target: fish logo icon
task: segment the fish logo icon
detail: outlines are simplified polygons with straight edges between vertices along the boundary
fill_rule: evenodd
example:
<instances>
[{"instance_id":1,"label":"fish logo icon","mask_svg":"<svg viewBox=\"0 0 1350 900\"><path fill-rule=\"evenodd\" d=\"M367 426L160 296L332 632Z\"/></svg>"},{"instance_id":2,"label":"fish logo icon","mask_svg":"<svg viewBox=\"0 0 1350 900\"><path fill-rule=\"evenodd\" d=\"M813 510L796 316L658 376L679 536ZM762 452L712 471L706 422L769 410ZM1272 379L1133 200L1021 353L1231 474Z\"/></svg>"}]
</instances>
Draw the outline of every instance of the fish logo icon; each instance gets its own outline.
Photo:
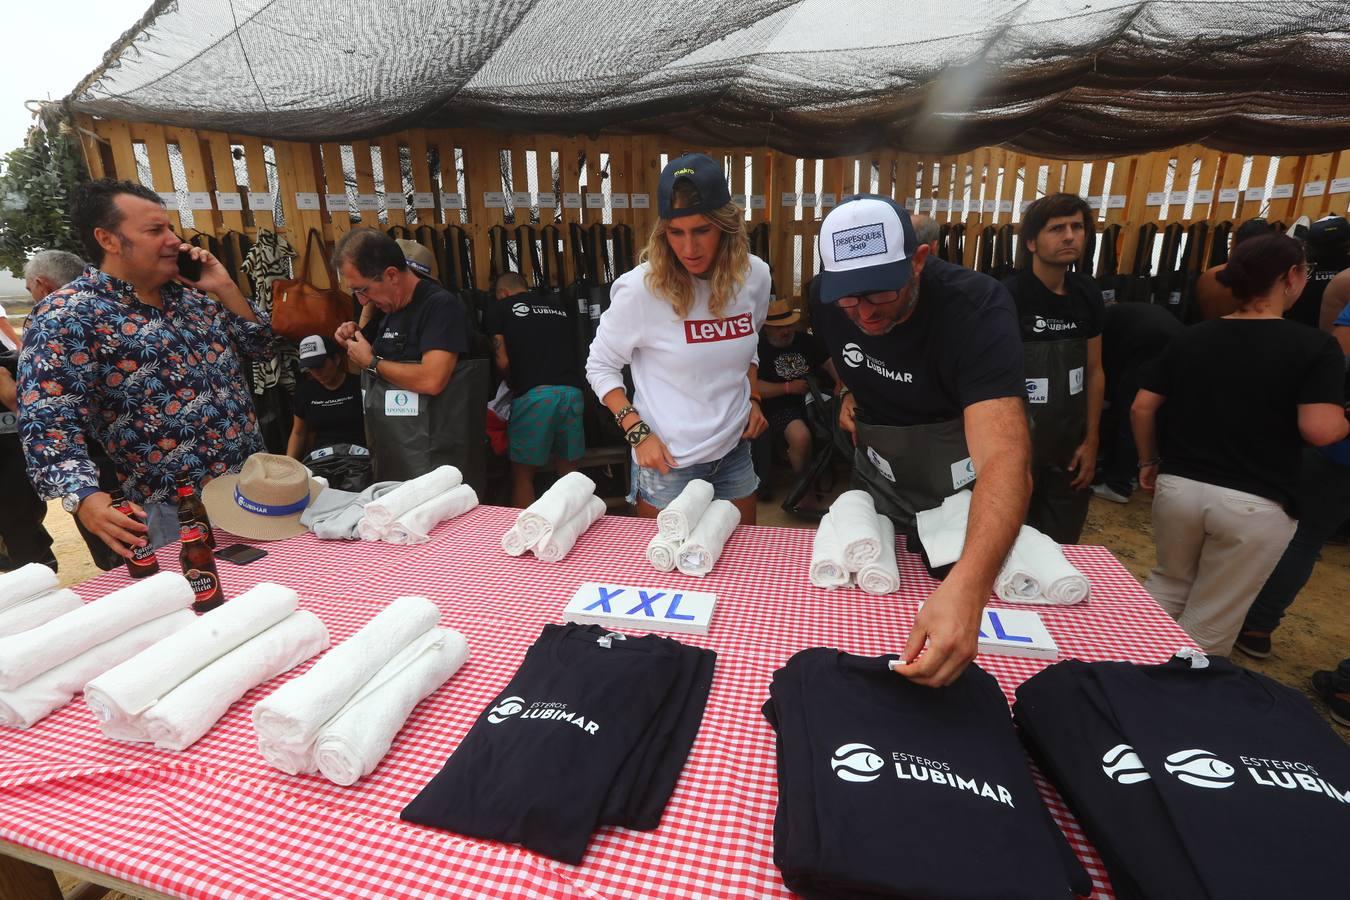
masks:
<instances>
[{"instance_id":1,"label":"fish logo icon","mask_svg":"<svg viewBox=\"0 0 1350 900\"><path fill-rule=\"evenodd\" d=\"M834 753L831 762L831 766L836 775L842 780L850 782L870 782L879 778L884 762L878 753L869 745L858 743L850 743L841 746Z\"/></svg>"},{"instance_id":2,"label":"fish logo icon","mask_svg":"<svg viewBox=\"0 0 1350 900\"><path fill-rule=\"evenodd\" d=\"M1233 787L1234 767L1220 759L1212 752L1202 749L1189 749L1175 752L1167 757L1164 766L1167 772L1174 775L1184 783L1199 787L1213 789Z\"/></svg>"},{"instance_id":3,"label":"fish logo icon","mask_svg":"<svg viewBox=\"0 0 1350 900\"><path fill-rule=\"evenodd\" d=\"M524 699L517 696L509 696L504 698L489 711L487 719L492 724L499 724L509 718L520 713L523 709Z\"/></svg>"},{"instance_id":4,"label":"fish logo icon","mask_svg":"<svg viewBox=\"0 0 1350 900\"><path fill-rule=\"evenodd\" d=\"M1123 785L1128 785L1150 780L1150 775L1132 746L1122 743L1112 747L1102 757L1103 772L1115 781Z\"/></svg>"}]
</instances>

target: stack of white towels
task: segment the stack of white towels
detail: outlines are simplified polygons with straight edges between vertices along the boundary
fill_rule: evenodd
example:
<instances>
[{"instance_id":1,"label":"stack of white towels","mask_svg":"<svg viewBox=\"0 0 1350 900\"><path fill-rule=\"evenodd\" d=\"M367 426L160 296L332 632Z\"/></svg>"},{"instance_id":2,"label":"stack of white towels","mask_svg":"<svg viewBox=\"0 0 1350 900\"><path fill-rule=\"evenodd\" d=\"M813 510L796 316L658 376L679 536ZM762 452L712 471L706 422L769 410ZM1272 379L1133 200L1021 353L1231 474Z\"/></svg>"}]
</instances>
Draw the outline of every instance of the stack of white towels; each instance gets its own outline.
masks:
<instances>
[{"instance_id":1,"label":"stack of white towels","mask_svg":"<svg viewBox=\"0 0 1350 900\"><path fill-rule=\"evenodd\" d=\"M83 695L105 736L119 740L154 743L159 749L183 750L205 735L233 703L254 687L290 669L330 646L326 626L311 612L299 610L297 592L278 584L265 582L232 599L87 683Z\"/></svg>"},{"instance_id":2,"label":"stack of white towels","mask_svg":"<svg viewBox=\"0 0 1350 900\"><path fill-rule=\"evenodd\" d=\"M57 575L49 567L35 563L30 563L18 569L0 575L0 637L19 633L33 628L83 605L80 597L69 589L59 589Z\"/></svg>"},{"instance_id":3,"label":"stack of white towels","mask_svg":"<svg viewBox=\"0 0 1350 900\"><path fill-rule=\"evenodd\" d=\"M31 628L0 638L0 725L26 729L63 706L85 689L86 683L198 620L190 608L194 595L189 583L179 574L162 572L87 604L75 603L74 607ZM26 567L10 575L26 574L19 580L7 576L2 588L13 588L16 582L30 587L48 582L41 574Z\"/></svg>"},{"instance_id":4,"label":"stack of white towels","mask_svg":"<svg viewBox=\"0 0 1350 900\"><path fill-rule=\"evenodd\" d=\"M852 490L842 494L822 519L815 536L810 567L810 580L813 585L829 590L852 585L855 578L858 587L870 594L888 594L898 592L900 585L894 527L889 518L877 513L872 497L866 491Z\"/></svg>"},{"instance_id":5,"label":"stack of white towels","mask_svg":"<svg viewBox=\"0 0 1350 900\"><path fill-rule=\"evenodd\" d=\"M726 543L740 522L740 512L731 501L713 499L714 490L711 484L699 478L689 482L678 497L658 513L656 534L649 543L646 554L648 560L658 571L667 572L677 569L683 574L699 577L709 574L720 557Z\"/></svg>"},{"instance_id":6,"label":"stack of white towels","mask_svg":"<svg viewBox=\"0 0 1350 900\"><path fill-rule=\"evenodd\" d=\"M1049 605L1071 605L1088 600L1091 586L1086 577L1069 563L1058 543L1035 528L1024 524L995 582L994 593L1003 602ZM921 512L916 517L917 531L933 568L955 563L963 551L972 493L968 489L945 499L940 507Z\"/></svg>"},{"instance_id":7,"label":"stack of white towels","mask_svg":"<svg viewBox=\"0 0 1350 900\"><path fill-rule=\"evenodd\" d=\"M463 483L462 473L454 466L444 465L432 471L402 484L366 504L356 528L361 541L378 541L401 545L420 544L428 541L432 529L441 522L461 515L476 507L480 502L473 488Z\"/></svg>"},{"instance_id":8,"label":"stack of white towels","mask_svg":"<svg viewBox=\"0 0 1350 900\"><path fill-rule=\"evenodd\" d=\"M545 562L559 562L569 553L577 541L607 510L604 501L595 495L595 483L585 475L574 471L564 475L530 506L520 512L514 525L502 536L501 546L508 555L520 556L531 550L536 557Z\"/></svg>"},{"instance_id":9,"label":"stack of white towels","mask_svg":"<svg viewBox=\"0 0 1350 900\"><path fill-rule=\"evenodd\" d=\"M308 672L284 684L254 707L252 717L261 752L269 764L289 774L320 772L328 780L343 786L352 784L376 769L416 704L447 681L467 659L468 647L461 633L436 627L440 612L426 597L406 596L392 602L359 631L320 659Z\"/></svg>"}]
</instances>

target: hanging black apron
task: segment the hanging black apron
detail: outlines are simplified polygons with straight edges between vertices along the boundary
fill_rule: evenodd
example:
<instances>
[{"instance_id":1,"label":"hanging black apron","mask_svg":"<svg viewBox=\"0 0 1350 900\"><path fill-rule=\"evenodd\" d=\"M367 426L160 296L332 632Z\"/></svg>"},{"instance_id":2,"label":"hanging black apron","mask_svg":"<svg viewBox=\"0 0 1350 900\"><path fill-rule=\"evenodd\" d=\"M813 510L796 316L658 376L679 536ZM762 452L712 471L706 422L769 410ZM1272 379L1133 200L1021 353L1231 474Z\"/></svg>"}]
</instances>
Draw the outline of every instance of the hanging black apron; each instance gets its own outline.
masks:
<instances>
[{"instance_id":1,"label":"hanging black apron","mask_svg":"<svg viewBox=\"0 0 1350 900\"><path fill-rule=\"evenodd\" d=\"M1087 351L1086 341L1081 338L1024 343L1025 372L1028 406L1031 423L1032 458L1034 465L1049 465L1065 468L1084 439L1087 420L1087 397L1085 386Z\"/></svg>"},{"instance_id":2,"label":"hanging black apron","mask_svg":"<svg viewBox=\"0 0 1350 900\"><path fill-rule=\"evenodd\" d=\"M368 442L374 455L374 481L405 481L426 473L443 464L453 465L460 469L465 481L483 497L486 486L485 425L487 404L491 396L489 361L481 358L466 359L460 356L449 384L439 395L425 395L395 387L366 371L362 373L363 401Z\"/></svg>"},{"instance_id":3,"label":"hanging black apron","mask_svg":"<svg viewBox=\"0 0 1350 900\"><path fill-rule=\"evenodd\" d=\"M924 425L896 426L869 424L860 409L856 419L857 442L854 455L853 488L865 490L873 497L877 510L891 518L900 532L913 533L916 513L939 506L945 498L974 483L975 473L965 438L963 420L960 416L947 421Z\"/></svg>"}]
</instances>

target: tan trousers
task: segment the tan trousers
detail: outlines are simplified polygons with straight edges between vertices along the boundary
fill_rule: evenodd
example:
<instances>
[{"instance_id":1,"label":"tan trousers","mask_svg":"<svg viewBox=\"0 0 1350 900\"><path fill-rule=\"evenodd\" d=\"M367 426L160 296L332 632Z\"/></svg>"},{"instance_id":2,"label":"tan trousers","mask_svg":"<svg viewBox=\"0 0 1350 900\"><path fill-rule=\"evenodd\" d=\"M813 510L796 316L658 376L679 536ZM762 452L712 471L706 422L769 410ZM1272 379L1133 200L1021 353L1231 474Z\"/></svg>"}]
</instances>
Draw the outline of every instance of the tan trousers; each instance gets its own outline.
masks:
<instances>
[{"instance_id":1,"label":"tan trousers","mask_svg":"<svg viewBox=\"0 0 1350 900\"><path fill-rule=\"evenodd\" d=\"M1206 653L1227 656L1239 632L1246 612L1280 558L1298 524L1274 501L1247 493L1171 475L1158 477L1152 510L1157 563L1143 586Z\"/></svg>"}]
</instances>

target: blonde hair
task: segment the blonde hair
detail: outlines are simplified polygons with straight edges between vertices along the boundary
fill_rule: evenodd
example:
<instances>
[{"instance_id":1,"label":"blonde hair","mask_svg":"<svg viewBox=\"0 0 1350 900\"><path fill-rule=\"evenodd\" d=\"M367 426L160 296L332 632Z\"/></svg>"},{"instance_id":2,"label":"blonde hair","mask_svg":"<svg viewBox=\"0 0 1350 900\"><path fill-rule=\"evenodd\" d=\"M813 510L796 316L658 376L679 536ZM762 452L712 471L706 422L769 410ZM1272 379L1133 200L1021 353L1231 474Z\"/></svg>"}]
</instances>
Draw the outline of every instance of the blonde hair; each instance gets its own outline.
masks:
<instances>
[{"instance_id":1,"label":"blonde hair","mask_svg":"<svg viewBox=\"0 0 1350 900\"><path fill-rule=\"evenodd\" d=\"M743 209L734 202L703 214L720 232L718 250L709 271L710 294L709 307L711 314L719 320L745 282L749 268L749 245ZM644 280L648 290L670 303L679 319L686 318L695 301L692 277L673 252L665 235L669 220L658 219L640 259L651 264ZM679 183L674 190L675 208L695 206L699 201L698 192L688 183Z\"/></svg>"}]
</instances>

